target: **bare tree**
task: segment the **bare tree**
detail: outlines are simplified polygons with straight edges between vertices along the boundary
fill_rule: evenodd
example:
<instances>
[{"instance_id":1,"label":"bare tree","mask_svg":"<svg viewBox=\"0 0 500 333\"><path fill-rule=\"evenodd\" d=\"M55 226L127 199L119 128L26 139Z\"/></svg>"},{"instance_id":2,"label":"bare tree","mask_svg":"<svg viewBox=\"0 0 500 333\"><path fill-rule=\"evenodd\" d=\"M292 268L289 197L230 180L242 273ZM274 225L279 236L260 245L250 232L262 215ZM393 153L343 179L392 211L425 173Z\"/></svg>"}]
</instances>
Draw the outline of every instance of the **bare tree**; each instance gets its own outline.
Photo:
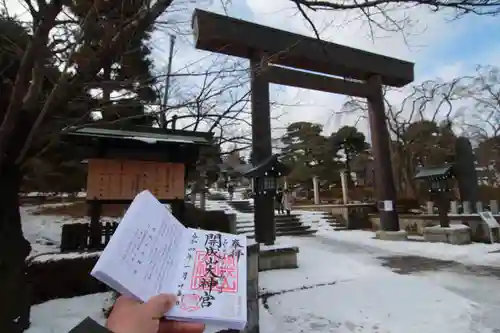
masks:
<instances>
[{"instance_id":1,"label":"bare tree","mask_svg":"<svg viewBox=\"0 0 500 333\"><path fill-rule=\"evenodd\" d=\"M388 89L384 92L387 122L391 137L391 147L393 163L395 165L394 172L398 193L408 198L416 198L418 190L417 185L413 179L418 165L432 165L446 162L453 154L455 136L452 127L455 118L458 111L456 103L464 98L460 84L466 79L460 78L450 82L434 81L427 81L420 84L411 86L409 90L400 102L394 102L395 94L404 94L402 90ZM362 118L367 116L368 108L365 99L349 98L340 112L352 113L357 112Z\"/></svg>"},{"instance_id":2,"label":"bare tree","mask_svg":"<svg viewBox=\"0 0 500 333\"><path fill-rule=\"evenodd\" d=\"M19 332L27 326L29 311L24 263L26 257L30 251L30 245L23 237L20 220L18 194L22 178L21 166L29 155L39 132L47 120L58 110L71 108L85 98L87 87L103 68L109 68L123 52L127 52L128 42L137 31L150 29L155 22L172 4L172 0L144 1L143 5L131 16L119 17L112 20L103 20L99 13L106 2L95 2L80 20L72 14L70 8L73 4L55 0L39 1L27 0L25 4L31 16L30 27L31 37L25 49L20 50L20 62L12 86L8 104L0 115L0 180L4 199L0 203L0 287L3 307L0 316L0 332ZM104 26L100 44L87 44L96 26ZM43 89L48 79L53 87L48 92ZM50 69L55 67L61 68L56 75Z\"/></svg>"},{"instance_id":3,"label":"bare tree","mask_svg":"<svg viewBox=\"0 0 500 333\"><path fill-rule=\"evenodd\" d=\"M468 110L463 116L463 123L464 131L470 136L479 141L489 137L495 137L500 135L500 69L492 66L478 66L475 74L465 77L461 79L461 88L459 95L468 102Z\"/></svg>"},{"instance_id":4,"label":"bare tree","mask_svg":"<svg viewBox=\"0 0 500 333\"><path fill-rule=\"evenodd\" d=\"M317 38L320 38L320 33L310 16L311 13L317 11L331 11L332 13L342 11L349 11L353 13L355 18L363 20L368 24L371 36L374 37L376 29L393 32L403 32L409 26L419 24L408 15L408 10L418 6L423 6L428 8L430 12L435 12L443 10L447 10L451 15L451 19L456 19L468 14L485 15L494 16L500 13L500 0L486 0L482 1L472 0L455 0L451 1L443 0L404 0L395 2L391 0L366 0L360 1L354 0L346 1L324 0L326 1L308 0L290 0L297 8L298 11L309 24L314 32Z\"/></svg>"}]
</instances>

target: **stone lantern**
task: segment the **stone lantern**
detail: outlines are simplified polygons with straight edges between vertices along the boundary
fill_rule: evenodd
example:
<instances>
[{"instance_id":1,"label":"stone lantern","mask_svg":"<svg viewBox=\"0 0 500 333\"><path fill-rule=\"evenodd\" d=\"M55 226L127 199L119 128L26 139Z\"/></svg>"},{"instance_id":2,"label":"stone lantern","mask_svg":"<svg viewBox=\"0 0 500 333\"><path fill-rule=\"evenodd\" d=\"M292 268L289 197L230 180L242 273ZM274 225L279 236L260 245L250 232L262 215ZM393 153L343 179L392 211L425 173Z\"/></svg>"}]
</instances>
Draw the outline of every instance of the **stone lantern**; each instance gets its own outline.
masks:
<instances>
[{"instance_id":1,"label":"stone lantern","mask_svg":"<svg viewBox=\"0 0 500 333\"><path fill-rule=\"evenodd\" d=\"M452 165L445 164L445 165L433 167L423 167L419 168L414 178L418 180L421 180L426 182L431 199L436 203L438 210L440 225L445 228L449 227L449 222L448 213L450 206L450 193L453 188L453 184L454 174Z\"/></svg>"}]
</instances>

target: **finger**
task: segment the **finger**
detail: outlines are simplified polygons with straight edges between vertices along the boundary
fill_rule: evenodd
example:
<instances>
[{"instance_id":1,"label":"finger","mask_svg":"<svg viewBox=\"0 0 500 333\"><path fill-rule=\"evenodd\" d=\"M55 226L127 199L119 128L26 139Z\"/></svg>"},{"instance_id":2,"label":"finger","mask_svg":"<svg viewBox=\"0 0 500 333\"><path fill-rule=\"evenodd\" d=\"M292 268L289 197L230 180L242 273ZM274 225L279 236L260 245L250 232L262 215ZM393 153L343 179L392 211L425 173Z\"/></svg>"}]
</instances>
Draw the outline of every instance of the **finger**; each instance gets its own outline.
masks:
<instances>
[{"instance_id":1,"label":"finger","mask_svg":"<svg viewBox=\"0 0 500 333\"><path fill-rule=\"evenodd\" d=\"M123 295L117 298L114 304L114 306L136 306L142 304L140 303L143 303L138 300L127 296L123 296Z\"/></svg>"},{"instance_id":2,"label":"finger","mask_svg":"<svg viewBox=\"0 0 500 333\"><path fill-rule=\"evenodd\" d=\"M175 321L167 320L161 320L160 323L158 333L202 333L205 329L205 325L200 323L192 323Z\"/></svg>"},{"instance_id":3,"label":"finger","mask_svg":"<svg viewBox=\"0 0 500 333\"><path fill-rule=\"evenodd\" d=\"M152 318L159 318L163 317L165 313L169 311L173 306L175 304L176 298L174 295L168 294L161 294L151 298L148 302L144 303L141 307L146 315Z\"/></svg>"}]
</instances>

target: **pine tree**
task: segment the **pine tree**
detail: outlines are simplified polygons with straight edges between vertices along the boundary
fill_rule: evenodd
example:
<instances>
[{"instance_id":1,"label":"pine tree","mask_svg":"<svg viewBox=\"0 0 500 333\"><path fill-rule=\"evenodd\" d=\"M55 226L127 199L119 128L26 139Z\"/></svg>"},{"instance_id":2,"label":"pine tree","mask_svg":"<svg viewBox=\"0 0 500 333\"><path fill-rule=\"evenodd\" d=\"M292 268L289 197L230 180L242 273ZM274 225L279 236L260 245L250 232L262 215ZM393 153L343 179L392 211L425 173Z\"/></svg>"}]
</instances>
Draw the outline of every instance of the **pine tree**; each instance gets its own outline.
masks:
<instances>
[{"instance_id":1,"label":"pine tree","mask_svg":"<svg viewBox=\"0 0 500 333\"><path fill-rule=\"evenodd\" d=\"M151 125L155 117L145 115L145 106L157 100L158 96L153 87L155 80L152 74L151 48L148 44L151 37L151 30L137 30L126 46L126 52L108 62L107 66L103 67L96 79L94 85L86 88L102 89L102 95L99 99L99 107L102 117L106 121L120 120L120 125L128 124L133 125ZM71 9L80 19L84 20L91 6L99 6L99 14L101 18L99 25L89 23L83 46L75 56L77 63L82 62L93 56L93 50L98 47L103 35L108 31L114 31L118 24L123 24L124 20L133 20L142 7L147 5L147 1L135 0L127 0L120 2L118 7L116 2L110 1L103 1L97 2L85 0L75 0ZM118 93L119 97L113 98L112 93Z\"/></svg>"}]
</instances>

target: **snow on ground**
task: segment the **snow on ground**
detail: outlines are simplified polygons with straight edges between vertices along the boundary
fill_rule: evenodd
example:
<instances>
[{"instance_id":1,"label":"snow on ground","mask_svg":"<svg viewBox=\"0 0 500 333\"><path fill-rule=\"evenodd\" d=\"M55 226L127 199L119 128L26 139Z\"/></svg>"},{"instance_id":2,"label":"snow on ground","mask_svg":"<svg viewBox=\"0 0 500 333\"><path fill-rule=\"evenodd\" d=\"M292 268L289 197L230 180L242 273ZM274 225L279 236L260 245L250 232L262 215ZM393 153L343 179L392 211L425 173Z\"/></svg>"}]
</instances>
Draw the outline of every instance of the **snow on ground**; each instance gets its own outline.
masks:
<instances>
[{"instance_id":1,"label":"snow on ground","mask_svg":"<svg viewBox=\"0 0 500 333\"><path fill-rule=\"evenodd\" d=\"M279 245L299 245L299 269L268 271L259 274L259 282L264 293L272 296L263 300L267 309L261 320L263 332L271 332L267 326L273 324L274 331L289 332L372 332L383 333L416 332L438 333L494 332L483 325L484 313L487 309L482 305L433 281L428 276L411 276L399 275L384 267L368 253L348 253L350 248L343 248L342 243L332 243L327 246L313 237L279 238Z\"/></svg>"},{"instance_id":2,"label":"snow on ground","mask_svg":"<svg viewBox=\"0 0 500 333\"><path fill-rule=\"evenodd\" d=\"M460 276L447 272L438 272L415 274L411 276L398 275L382 265L375 257L382 255L417 255L441 259L449 259L470 263L500 263L500 254L488 253L500 249L499 245L476 244L463 246L436 243L392 242L373 239L374 233L362 231L333 232L319 212L299 212L302 220L316 221L319 231L317 237L280 237L277 241L278 246L290 245L299 247L299 269L268 271L259 274L260 286L264 296L260 312L261 333L280 332L337 332L378 333L423 332L430 333L493 332L490 328L500 328L500 320L493 319L500 309L500 303L491 291L500 289L500 280L494 280L490 277ZM32 326L27 333L65 333L88 315L103 323L102 310L109 297L107 293L52 301L32 307ZM59 244L62 223L86 222L86 219L72 219L59 216L32 215L35 206L21 208L24 232L28 240L32 242L35 253L55 251ZM225 202L207 200L207 209L219 209L238 214L238 220L253 221L253 214L238 213ZM215 332L214 327L206 332Z\"/></svg>"},{"instance_id":3,"label":"snow on ground","mask_svg":"<svg viewBox=\"0 0 500 333\"><path fill-rule=\"evenodd\" d=\"M279 238L279 245L296 245L300 248L298 269L270 271L259 273L259 282L263 296L260 311L261 333L284 332L297 333L301 332L322 333L332 332L383 333L420 332L433 333L460 333L479 332L490 333L495 332L483 325L483 305L444 287L427 276L409 276L399 275L382 266L368 254L347 254L340 243L333 246L327 246L319 242L313 237ZM55 333L66 332L84 318L90 316L102 323L103 319L101 309L105 307L109 294L98 294L71 299L52 301L33 307L32 318L33 325L27 333ZM216 328L208 328L205 332L215 332Z\"/></svg>"},{"instance_id":4,"label":"snow on ground","mask_svg":"<svg viewBox=\"0 0 500 333\"><path fill-rule=\"evenodd\" d=\"M323 230L318 233L319 236L332 240L377 248L394 254L405 255L412 255L438 259L447 260L453 260L467 264L500 265L500 253L491 253L500 250L500 244L492 244L474 243L467 245L454 245L443 243L435 243L411 241L389 241L379 240L374 238L374 232L357 230L336 232L336 231Z\"/></svg>"},{"instance_id":5,"label":"snow on ground","mask_svg":"<svg viewBox=\"0 0 500 333\"><path fill-rule=\"evenodd\" d=\"M325 219L324 212L314 211L293 210L293 214L298 214L300 219L303 224L309 226L314 229L319 231L320 230L333 230L329 223Z\"/></svg>"},{"instance_id":6,"label":"snow on ground","mask_svg":"<svg viewBox=\"0 0 500 333\"><path fill-rule=\"evenodd\" d=\"M24 236L31 243L32 249L31 255L42 253L58 251L61 237L62 224L67 223L81 223L87 221L84 219L74 219L66 216L48 215L34 215L33 212L41 206L29 206L25 207L21 207L20 210L21 217Z\"/></svg>"},{"instance_id":7,"label":"snow on ground","mask_svg":"<svg viewBox=\"0 0 500 333\"><path fill-rule=\"evenodd\" d=\"M75 326L84 319L89 316L101 324L105 322L102 309L108 304L112 293L100 293L96 294L66 299L59 299L50 301L31 307L31 326L25 333L67 333Z\"/></svg>"},{"instance_id":8,"label":"snow on ground","mask_svg":"<svg viewBox=\"0 0 500 333\"><path fill-rule=\"evenodd\" d=\"M377 266L370 256L363 256L354 254L355 260L347 256L343 253L338 254L332 251L324 245L317 242L314 238L296 237L279 237L276 243L279 246L299 246L299 251L298 255L299 269L293 269L261 272L259 275L259 283L263 291L268 292L277 292L291 289L298 288L304 285L315 285L328 283L339 280L347 280L357 276L376 274L381 272L385 273L387 269Z\"/></svg>"},{"instance_id":9,"label":"snow on ground","mask_svg":"<svg viewBox=\"0 0 500 333\"><path fill-rule=\"evenodd\" d=\"M492 278L491 276L485 276L465 274L458 274L453 272L441 271L434 272L416 273L415 276L419 276L434 284L438 284L451 291L474 302L482 305L482 321L487 327L500 328L500 318L498 314L500 311L500 301L496 292L492 291L500 289L500 280Z\"/></svg>"},{"instance_id":10,"label":"snow on ground","mask_svg":"<svg viewBox=\"0 0 500 333\"><path fill-rule=\"evenodd\" d=\"M58 252L61 238L62 225L68 223L89 223L89 218L73 218L68 216L50 215L38 215L33 213L42 207L51 207L65 205L69 205L64 203L52 204L25 206L20 208L20 212L24 236L31 244L32 248L31 255L37 255L43 253ZM115 221L116 219L103 218L102 221Z\"/></svg>"},{"instance_id":11,"label":"snow on ground","mask_svg":"<svg viewBox=\"0 0 500 333\"><path fill-rule=\"evenodd\" d=\"M422 333L450 333L489 332L478 320L479 316L477 306L466 299L417 277L392 275L365 276L331 285L289 293L270 298L268 302L269 311L272 316L281 318L280 332L353 332Z\"/></svg>"}]
</instances>

